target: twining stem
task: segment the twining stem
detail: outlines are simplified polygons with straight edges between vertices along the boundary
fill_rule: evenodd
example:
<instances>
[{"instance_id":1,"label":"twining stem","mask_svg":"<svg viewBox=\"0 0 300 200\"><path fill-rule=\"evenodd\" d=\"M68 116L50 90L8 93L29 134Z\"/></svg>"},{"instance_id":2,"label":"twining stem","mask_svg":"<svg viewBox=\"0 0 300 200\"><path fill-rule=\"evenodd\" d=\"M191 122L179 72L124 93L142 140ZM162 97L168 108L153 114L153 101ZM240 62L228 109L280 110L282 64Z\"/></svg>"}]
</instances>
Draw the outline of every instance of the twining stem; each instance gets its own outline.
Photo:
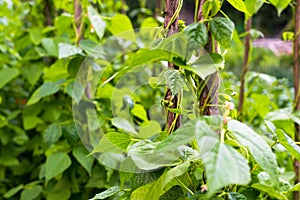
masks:
<instances>
[{"instance_id":1,"label":"twining stem","mask_svg":"<svg viewBox=\"0 0 300 200\"><path fill-rule=\"evenodd\" d=\"M79 42L83 39L83 22L82 17L83 17L82 13L81 0L74 0L74 15L75 25L76 39L76 43L78 46Z\"/></svg>"},{"instance_id":2,"label":"twining stem","mask_svg":"<svg viewBox=\"0 0 300 200\"><path fill-rule=\"evenodd\" d=\"M165 3L166 3L165 8L165 15L164 26L167 32L168 37L178 32L178 19L179 13L181 9L183 0L166 0ZM169 134L181 126L181 115L174 113L167 109L167 131ZM177 95L173 96L171 91L168 87L164 98L168 103L169 108L178 108L180 104L180 99ZM170 68L177 69L179 68L172 63L170 62L169 61L168 66Z\"/></svg>"},{"instance_id":3,"label":"twining stem","mask_svg":"<svg viewBox=\"0 0 300 200\"><path fill-rule=\"evenodd\" d=\"M248 70L250 54L251 50L251 38L250 31L252 27L252 19L251 17L247 20L246 25L246 30L247 36L246 34L244 45L245 45L244 58L243 64L243 68L241 76L240 94L239 98L238 111L240 116L240 120L242 120L243 114L243 108L245 92L245 77Z\"/></svg>"},{"instance_id":4,"label":"twining stem","mask_svg":"<svg viewBox=\"0 0 300 200\"><path fill-rule=\"evenodd\" d=\"M300 85L299 78L299 61L300 63L299 55L299 51L300 31L300 0L296 0L295 21L294 39L293 46L294 67L294 91L295 95L294 104L294 111L298 111L300 110L299 89L299 83ZM294 164L294 169L296 176L295 184L299 183L300 181L300 172L299 174L300 166L299 162L296 158ZM300 125L296 123L295 124L295 137L294 137L296 142L299 142L300 136ZM294 193L294 200L298 200L300 199L300 195L298 191Z\"/></svg>"}]
</instances>

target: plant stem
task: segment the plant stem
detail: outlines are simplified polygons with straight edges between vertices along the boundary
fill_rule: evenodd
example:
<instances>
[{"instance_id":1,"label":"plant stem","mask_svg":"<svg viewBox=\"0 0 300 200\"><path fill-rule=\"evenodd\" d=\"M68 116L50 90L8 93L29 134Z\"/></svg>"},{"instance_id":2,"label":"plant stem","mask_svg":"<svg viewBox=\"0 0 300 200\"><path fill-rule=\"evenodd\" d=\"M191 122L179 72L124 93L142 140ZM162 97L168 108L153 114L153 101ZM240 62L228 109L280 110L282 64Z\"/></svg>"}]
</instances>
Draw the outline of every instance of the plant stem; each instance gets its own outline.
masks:
<instances>
[{"instance_id":1,"label":"plant stem","mask_svg":"<svg viewBox=\"0 0 300 200\"><path fill-rule=\"evenodd\" d=\"M74 0L74 14L76 37L76 43L78 46L79 42L83 39L83 28L82 13L81 0Z\"/></svg>"},{"instance_id":2,"label":"plant stem","mask_svg":"<svg viewBox=\"0 0 300 200\"><path fill-rule=\"evenodd\" d=\"M299 83L300 85L299 78L299 62L300 62L299 58L299 54L300 28L300 0L296 0L295 20L294 41L293 47L294 67L294 91L295 95L294 104L294 111L298 111L300 110L299 89ZM299 170L300 166L299 162L296 158L294 161L294 169L296 176L295 184L299 183L300 181L300 175ZM294 137L296 142L299 142L300 132L300 125L296 123L295 124L295 137ZM297 191L298 192L294 192L294 200L299 200L300 196L299 192Z\"/></svg>"},{"instance_id":3,"label":"plant stem","mask_svg":"<svg viewBox=\"0 0 300 200\"><path fill-rule=\"evenodd\" d=\"M165 15L164 27L167 29L167 35L168 37L178 32L178 17L180 10L182 6L182 0L166 0ZM167 111L167 132L170 133L174 131L181 126L181 115L179 115L168 110ZM172 106L169 107L172 108L178 108L178 105L180 105L180 99L178 96L178 94L173 97L171 90L168 87L164 99L171 103L172 101ZM178 69L179 68L172 63L170 62L169 61L168 66L170 68ZM174 125L175 122L175 127Z\"/></svg>"},{"instance_id":4,"label":"plant stem","mask_svg":"<svg viewBox=\"0 0 300 200\"><path fill-rule=\"evenodd\" d=\"M243 68L241 76L240 94L239 99L238 110L240 117L241 122L243 118L243 108L245 92L245 77L248 70L249 60L250 53L251 49L251 38L250 31L252 27L252 19L251 17L247 20L246 25L246 32L247 34L245 40L245 48L244 55Z\"/></svg>"}]
</instances>

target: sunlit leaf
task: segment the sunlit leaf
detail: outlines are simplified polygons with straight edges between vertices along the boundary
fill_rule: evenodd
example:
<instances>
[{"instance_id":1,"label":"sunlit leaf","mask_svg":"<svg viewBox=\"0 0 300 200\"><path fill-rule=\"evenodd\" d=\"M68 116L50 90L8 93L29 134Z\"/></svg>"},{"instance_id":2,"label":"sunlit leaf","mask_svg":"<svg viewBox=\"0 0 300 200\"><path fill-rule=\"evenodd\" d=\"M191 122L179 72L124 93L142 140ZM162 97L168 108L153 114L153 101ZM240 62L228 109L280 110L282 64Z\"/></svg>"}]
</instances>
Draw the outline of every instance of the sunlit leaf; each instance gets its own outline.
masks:
<instances>
[{"instance_id":1,"label":"sunlit leaf","mask_svg":"<svg viewBox=\"0 0 300 200\"><path fill-rule=\"evenodd\" d=\"M19 70L18 70L14 68L4 68L0 70L0 89L9 82L19 75Z\"/></svg>"},{"instance_id":2,"label":"sunlit leaf","mask_svg":"<svg viewBox=\"0 0 300 200\"><path fill-rule=\"evenodd\" d=\"M98 13L92 6L88 6L88 18L90 19L91 23L97 34L100 40L101 39L102 39L105 32L106 26L106 25L105 21L102 20Z\"/></svg>"}]
</instances>

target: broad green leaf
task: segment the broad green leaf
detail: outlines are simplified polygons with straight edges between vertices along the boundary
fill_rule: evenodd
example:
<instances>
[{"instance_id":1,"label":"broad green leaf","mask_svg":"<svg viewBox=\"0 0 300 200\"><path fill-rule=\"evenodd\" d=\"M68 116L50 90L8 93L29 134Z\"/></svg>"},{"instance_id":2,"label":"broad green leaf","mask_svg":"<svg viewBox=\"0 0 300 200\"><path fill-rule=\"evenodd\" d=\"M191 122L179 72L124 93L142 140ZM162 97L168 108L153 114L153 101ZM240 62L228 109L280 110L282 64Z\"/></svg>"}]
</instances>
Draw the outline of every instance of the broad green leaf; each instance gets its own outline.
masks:
<instances>
[{"instance_id":1,"label":"broad green leaf","mask_svg":"<svg viewBox=\"0 0 300 200\"><path fill-rule=\"evenodd\" d=\"M288 198L283 194L279 192L275 189L273 187L257 183L254 184L250 186L256 189L266 193L273 197L277 198L275 199L284 200L288 200Z\"/></svg>"},{"instance_id":2,"label":"broad green leaf","mask_svg":"<svg viewBox=\"0 0 300 200\"><path fill-rule=\"evenodd\" d=\"M170 69L166 71L165 71L163 75L166 81L167 86L168 86L172 93L172 97L173 97L177 94L182 91L185 84L185 83L181 75L178 71L179 70Z\"/></svg>"},{"instance_id":3,"label":"broad green leaf","mask_svg":"<svg viewBox=\"0 0 300 200\"><path fill-rule=\"evenodd\" d=\"M59 59L66 58L77 54L81 55L84 55L82 49L80 48L67 43L59 43Z\"/></svg>"},{"instance_id":4,"label":"broad green leaf","mask_svg":"<svg viewBox=\"0 0 300 200\"><path fill-rule=\"evenodd\" d=\"M21 194L20 200L30 200L35 199L39 196L42 191L43 187L42 189L42 186L38 185L34 185L34 186L24 189Z\"/></svg>"},{"instance_id":5,"label":"broad green leaf","mask_svg":"<svg viewBox=\"0 0 300 200\"><path fill-rule=\"evenodd\" d=\"M162 49L149 49L145 48L137 51L133 58L132 62L130 66L130 69L132 69L135 67L152 62L161 60L170 61L172 55L170 55L170 52L168 52Z\"/></svg>"},{"instance_id":6,"label":"broad green leaf","mask_svg":"<svg viewBox=\"0 0 300 200\"><path fill-rule=\"evenodd\" d=\"M141 186L132 192L131 197L130 195L130 199L135 200L139 200L141 199L146 200L147 196L148 193L151 187L154 183L148 183L148 184Z\"/></svg>"},{"instance_id":7,"label":"broad green leaf","mask_svg":"<svg viewBox=\"0 0 300 200\"><path fill-rule=\"evenodd\" d=\"M147 29L144 30L148 32L149 30L148 28L152 28L160 26L159 25L156 19L152 17L148 17L142 21L141 26L140 28L143 29L139 31L144 31L143 28L147 28Z\"/></svg>"},{"instance_id":8,"label":"broad green leaf","mask_svg":"<svg viewBox=\"0 0 300 200\"><path fill-rule=\"evenodd\" d=\"M106 26L106 25L105 21L102 20L98 13L92 6L88 6L88 17L100 40L103 38L105 32Z\"/></svg>"},{"instance_id":9,"label":"broad green leaf","mask_svg":"<svg viewBox=\"0 0 300 200\"><path fill-rule=\"evenodd\" d=\"M114 195L118 193L119 191L120 193L120 187L118 186L114 186L110 188L109 188L106 190L100 193L95 195L96 196L89 200L92 200L105 199Z\"/></svg>"},{"instance_id":10,"label":"broad green leaf","mask_svg":"<svg viewBox=\"0 0 300 200\"><path fill-rule=\"evenodd\" d=\"M128 146L129 145L131 141L131 137L124 133L113 132L109 132L102 137L100 141L90 154L92 154L100 152L105 152L120 153L126 151Z\"/></svg>"},{"instance_id":11,"label":"broad green leaf","mask_svg":"<svg viewBox=\"0 0 300 200\"><path fill-rule=\"evenodd\" d=\"M27 80L31 85L35 85L37 81L38 81L42 74L45 64L41 62L39 63L32 63L29 65L23 66L21 69L21 73Z\"/></svg>"},{"instance_id":12,"label":"broad green leaf","mask_svg":"<svg viewBox=\"0 0 300 200\"><path fill-rule=\"evenodd\" d=\"M286 134L285 134L283 130L280 129L276 131L276 133L278 137L279 142L288 150L288 152L292 154L296 159L300 161L300 147L296 144L292 138L291 138Z\"/></svg>"},{"instance_id":13,"label":"broad green leaf","mask_svg":"<svg viewBox=\"0 0 300 200\"><path fill-rule=\"evenodd\" d=\"M195 136L196 142L198 149L199 152L203 157L207 156L218 142L218 137L217 133L214 129L214 125L210 123L208 123L204 120L203 119L201 120L197 120L195 123ZM214 115L212 118L214 121L218 121L217 120Z\"/></svg>"},{"instance_id":14,"label":"broad green leaf","mask_svg":"<svg viewBox=\"0 0 300 200\"><path fill-rule=\"evenodd\" d=\"M203 23L196 22L196 23L191 24L184 29L184 34L186 34L188 36L189 40L189 47L193 49L198 49L205 46L204 45L208 42L208 36L207 32L206 27Z\"/></svg>"},{"instance_id":15,"label":"broad green leaf","mask_svg":"<svg viewBox=\"0 0 300 200\"><path fill-rule=\"evenodd\" d=\"M43 75L44 82L56 82L65 79L69 76L67 67L66 62L62 59L57 61L48 68L44 68L44 77Z\"/></svg>"},{"instance_id":16,"label":"broad green leaf","mask_svg":"<svg viewBox=\"0 0 300 200\"><path fill-rule=\"evenodd\" d=\"M60 125L55 123L50 125L45 129L43 137L43 141L49 146L54 143L56 143L58 141L62 134L62 130Z\"/></svg>"},{"instance_id":17,"label":"broad green leaf","mask_svg":"<svg viewBox=\"0 0 300 200\"><path fill-rule=\"evenodd\" d=\"M18 192L24 188L24 185L22 184L20 185L18 185L18 186L11 189L4 194L4 198L9 198L13 196L18 193Z\"/></svg>"},{"instance_id":18,"label":"broad green leaf","mask_svg":"<svg viewBox=\"0 0 300 200\"><path fill-rule=\"evenodd\" d=\"M240 144L247 147L254 158L263 170L267 172L270 175L271 179L275 186L279 186L279 173L276 158L270 147L261 136L256 133L250 128L246 125L240 122L235 120L231 120L228 124L228 130L232 131L234 137L238 140Z\"/></svg>"},{"instance_id":19,"label":"broad green leaf","mask_svg":"<svg viewBox=\"0 0 300 200\"><path fill-rule=\"evenodd\" d=\"M112 124L119 129L129 133L136 134L137 134L136 130L134 128L126 119L120 118L113 118L112 120Z\"/></svg>"},{"instance_id":20,"label":"broad green leaf","mask_svg":"<svg viewBox=\"0 0 300 200\"><path fill-rule=\"evenodd\" d=\"M236 184L245 185L249 183L251 179L250 172L250 168L248 165L248 161L232 147L223 143L219 143L215 145L215 146L208 155L203 158L205 169L206 169L208 185L208 192L210 195L214 193L219 189L223 187L227 186L231 184Z\"/></svg>"},{"instance_id":21,"label":"broad green leaf","mask_svg":"<svg viewBox=\"0 0 300 200\"><path fill-rule=\"evenodd\" d=\"M181 66L181 67L194 73L198 75L201 79L205 79L208 75L210 75L214 73L219 69L224 67L224 60L222 56L218 54L214 53L210 53L212 54L206 54L201 56L196 60L188 65L184 66Z\"/></svg>"},{"instance_id":22,"label":"broad green leaf","mask_svg":"<svg viewBox=\"0 0 300 200\"><path fill-rule=\"evenodd\" d=\"M34 128L39 124L43 124L43 122L39 117L33 116L23 116L23 125L25 130L29 130Z\"/></svg>"},{"instance_id":23,"label":"broad green leaf","mask_svg":"<svg viewBox=\"0 0 300 200\"><path fill-rule=\"evenodd\" d=\"M130 111L132 115L144 121L145 122L149 121L148 120L147 112L144 107L145 106L143 106L139 104L134 104L134 105L131 111ZM127 104L132 105L133 103L132 99L131 98L127 100Z\"/></svg>"},{"instance_id":24,"label":"broad green leaf","mask_svg":"<svg viewBox=\"0 0 300 200\"><path fill-rule=\"evenodd\" d=\"M165 151L177 149L180 145L184 145L189 143L194 139L195 135L195 123L193 122L188 122L175 131L165 139L156 147L155 151L159 152L161 151Z\"/></svg>"},{"instance_id":25,"label":"broad green leaf","mask_svg":"<svg viewBox=\"0 0 300 200\"><path fill-rule=\"evenodd\" d=\"M27 103L27 105L31 105L37 103L42 98L53 94L59 91L60 87L60 86L55 83L51 82L47 82L45 83L44 83L34 92L30 98Z\"/></svg>"},{"instance_id":26,"label":"broad green leaf","mask_svg":"<svg viewBox=\"0 0 300 200\"><path fill-rule=\"evenodd\" d=\"M169 166L172 164L181 156L179 151L176 149L157 151L155 151L157 146L160 143L156 142L155 143L150 140L143 140L141 141L136 143L131 146L128 151L129 156L131 157L137 167L144 170L151 170L159 168L165 166Z\"/></svg>"},{"instance_id":27,"label":"broad green leaf","mask_svg":"<svg viewBox=\"0 0 300 200\"><path fill-rule=\"evenodd\" d=\"M210 27L213 34L215 38L223 48L228 49L230 46L233 35L234 27L234 23L229 19L220 17L216 17L210 20ZM238 0L242 2L244 1L240 0Z\"/></svg>"},{"instance_id":28,"label":"broad green leaf","mask_svg":"<svg viewBox=\"0 0 300 200\"><path fill-rule=\"evenodd\" d=\"M117 14L110 20L110 24L108 28L113 35L118 35L118 37L121 37L130 40L134 40L135 38L135 34L130 20L128 16L121 14Z\"/></svg>"},{"instance_id":29,"label":"broad green leaf","mask_svg":"<svg viewBox=\"0 0 300 200\"><path fill-rule=\"evenodd\" d=\"M244 2L248 11L250 15L251 16L247 16L247 17L251 17L252 16L256 13L257 13L260 8L261 8L264 3L265 0L245 0Z\"/></svg>"},{"instance_id":30,"label":"broad green leaf","mask_svg":"<svg viewBox=\"0 0 300 200\"><path fill-rule=\"evenodd\" d=\"M212 0L208 1L205 1L204 5L203 3L202 11L204 18L207 19L208 17L212 17L216 15L219 11L221 7L221 2L218 0Z\"/></svg>"},{"instance_id":31,"label":"broad green leaf","mask_svg":"<svg viewBox=\"0 0 300 200\"><path fill-rule=\"evenodd\" d=\"M0 89L9 82L15 78L19 75L19 70L15 68L4 68L0 70Z\"/></svg>"},{"instance_id":32,"label":"broad green leaf","mask_svg":"<svg viewBox=\"0 0 300 200\"><path fill-rule=\"evenodd\" d=\"M292 187L289 191L289 192L300 191L300 183L298 183Z\"/></svg>"},{"instance_id":33,"label":"broad green leaf","mask_svg":"<svg viewBox=\"0 0 300 200\"><path fill-rule=\"evenodd\" d=\"M269 0L269 1L272 5L276 7L278 16L280 16L282 11L290 4L291 0Z\"/></svg>"},{"instance_id":34,"label":"broad green leaf","mask_svg":"<svg viewBox=\"0 0 300 200\"><path fill-rule=\"evenodd\" d=\"M36 27L29 29L29 35L30 39L34 45L39 45L41 42L43 38L43 32L41 30L44 28L42 27Z\"/></svg>"},{"instance_id":35,"label":"broad green leaf","mask_svg":"<svg viewBox=\"0 0 300 200\"><path fill-rule=\"evenodd\" d=\"M51 154L51 155L47 157L45 167L45 174L46 182L50 181L49 180L62 173L71 165L71 160L67 153L57 152L59 153Z\"/></svg>"},{"instance_id":36,"label":"broad green leaf","mask_svg":"<svg viewBox=\"0 0 300 200\"><path fill-rule=\"evenodd\" d=\"M44 38L42 41L42 45L45 50L46 50L48 56L49 55L55 57L59 56L58 55L58 51L57 44L54 40L53 38Z\"/></svg>"},{"instance_id":37,"label":"broad green leaf","mask_svg":"<svg viewBox=\"0 0 300 200\"><path fill-rule=\"evenodd\" d=\"M47 199L48 200L58 200L56 199L62 200L66 200L70 199L71 194L70 190L57 190L59 191L54 191L48 194Z\"/></svg>"},{"instance_id":38,"label":"broad green leaf","mask_svg":"<svg viewBox=\"0 0 300 200\"><path fill-rule=\"evenodd\" d=\"M161 129L161 128L160 124L156 121L152 121L152 120L148 122L146 122L140 125L139 130L140 128L139 133L139 138L148 138L156 134L160 133Z\"/></svg>"},{"instance_id":39,"label":"broad green leaf","mask_svg":"<svg viewBox=\"0 0 300 200\"><path fill-rule=\"evenodd\" d=\"M227 0L234 8L246 14L246 15L250 15L251 17L251 15L248 11L246 6L243 0Z\"/></svg>"},{"instance_id":40,"label":"broad green leaf","mask_svg":"<svg viewBox=\"0 0 300 200\"><path fill-rule=\"evenodd\" d=\"M141 199L146 200L159 200L162 195L174 186L179 184L178 180L176 180L176 177L182 176L184 174L188 171L189 163L190 162L186 162L184 163L179 165L173 168L166 172L156 181L152 183L142 186L138 188L134 191L133 192L130 199L137 200Z\"/></svg>"},{"instance_id":41,"label":"broad green leaf","mask_svg":"<svg viewBox=\"0 0 300 200\"><path fill-rule=\"evenodd\" d=\"M89 152L83 146L79 146L79 147L74 148L72 152L73 155L76 159L83 167L89 174L91 177L93 162L94 164L94 157L90 156L87 156Z\"/></svg>"}]
</instances>

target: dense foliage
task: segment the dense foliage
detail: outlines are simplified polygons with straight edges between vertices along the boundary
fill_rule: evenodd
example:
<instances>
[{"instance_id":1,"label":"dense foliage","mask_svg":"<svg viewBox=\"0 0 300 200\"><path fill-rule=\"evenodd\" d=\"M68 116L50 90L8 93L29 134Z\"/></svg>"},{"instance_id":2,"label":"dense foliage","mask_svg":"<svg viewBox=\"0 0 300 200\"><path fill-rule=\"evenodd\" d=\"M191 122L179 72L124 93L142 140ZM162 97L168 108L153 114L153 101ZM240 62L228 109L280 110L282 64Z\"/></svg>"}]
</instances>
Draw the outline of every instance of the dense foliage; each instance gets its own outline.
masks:
<instances>
[{"instance_id":1,"label":"dense foliage","mask_svg":"<svg viewBox=\"0 0 300 200\"><path fill-rule=\"evenodd\" d=\"M300 123L300 113L293 110L294 91L289 80L257 72L248 72L245 78L245 97L243 113L238 113L233 106L238 104L239 79L226 64L239 65L243 48L242 41L247 33L238 34L232 21L221 9L222 2L218 0L206 1L203 7L204 20L195 22L189 25L179 22L179 32L167 38L160 11L148 1L126 1L78 0L37 0L33 1L9 0L0 1L0 176L0 198L25 200L38 199L145 199L292 199L292 192L300 190L300 185L294 183L295 175L293 165L294 159L300 160L300 149L294 141L294 123ZM215 72L220 72L219 105L220 115L204 116L197 103L202 88L200 82ZM265 1L258 0L227 0L233 7L245 15L245 20L256 14ZM166 112L172 112L183 118L183 125L177 129L173 128L170 135L166 129ZM180 97L180 106L175 108L170 107L171 102L164 99L166 87L170 88L172 94ZM276 7L278 16L292 2L288 0L280 1L270 0L271 4ZM202 49L209 41L212 34L220 51L206 52ZM173 63L181 69L177 70L168 68L166 61ZM243 118L243 123L237 120L238 116ZM264 63L254 58L259 65ZM254 29L252 33L260 33Z\"/></svg>"}]
</instances>

